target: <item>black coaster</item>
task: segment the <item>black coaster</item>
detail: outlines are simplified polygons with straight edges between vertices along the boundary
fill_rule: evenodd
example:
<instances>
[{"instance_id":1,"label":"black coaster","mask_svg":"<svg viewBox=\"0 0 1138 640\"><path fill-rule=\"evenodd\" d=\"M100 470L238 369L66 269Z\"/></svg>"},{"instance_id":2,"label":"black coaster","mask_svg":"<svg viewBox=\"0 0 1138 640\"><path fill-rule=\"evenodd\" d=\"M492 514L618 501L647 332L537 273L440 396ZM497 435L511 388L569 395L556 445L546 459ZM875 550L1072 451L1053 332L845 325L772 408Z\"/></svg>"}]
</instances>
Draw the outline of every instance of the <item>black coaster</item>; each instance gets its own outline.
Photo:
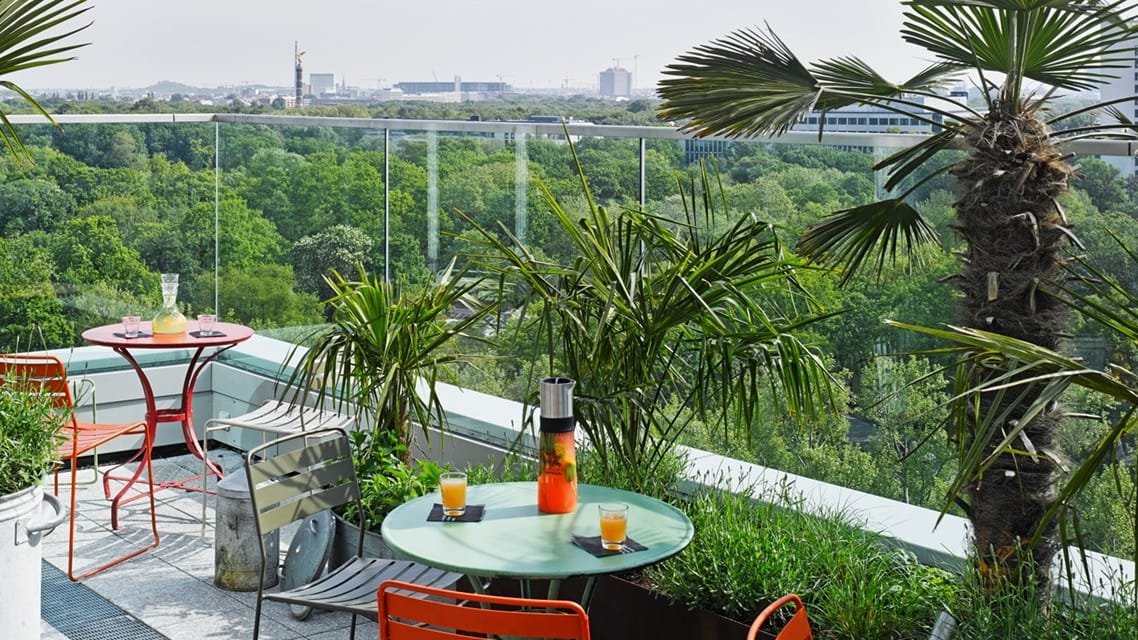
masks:
<instances>
[{"instance_id":1,"label":"black coaster","mask_svg":"<svg viewBox=\"0 0 1138 640\"><path fill-rule=\"evenodd\" d=\"M571 539L572 543L585 550L596 557L603 557L646 550L646 546L640 544L630 537L626 538L623 546L618 550L613 550L605 549L602 545L600 536L594 536L590 537L574 535Z\"/></svg>"},{"instance_id":2,"label":"black coaster","mask_svg":"<svg viewBox=\"0 0 1138 640\"><path fill-rule=\"evenodd\" d=\"M485 505L466 505L464 515L455 517L443 515L443 508L441 504L435 502L430 513L427 518L427 521L458 522L480 522L484 514Z\"/></svg>"},{"instance_id":3,"label":"black coaster","mask_svg":"<svg viewBox=\"0 0 1138 640\"><path fill-rule=\"evenodd\" d=\"M134 339L141 338L152 337L152 334L139 331L134 335L127 335L123 332L114 332L113 334L114 336L126 339Z\"/></svg>"},{"instance_id":4,"label":"black coaster","mask_svg":"<svg viewBox=\"0 0 1138 640\"><path fill-rule=\"evenodd\" d=\"M214 330L208 333L204 333L201 331L195 331L189 332L189 335L196 338L205 338L224 337L227 335L222 332Z\"/></svg>"}]
</instances>

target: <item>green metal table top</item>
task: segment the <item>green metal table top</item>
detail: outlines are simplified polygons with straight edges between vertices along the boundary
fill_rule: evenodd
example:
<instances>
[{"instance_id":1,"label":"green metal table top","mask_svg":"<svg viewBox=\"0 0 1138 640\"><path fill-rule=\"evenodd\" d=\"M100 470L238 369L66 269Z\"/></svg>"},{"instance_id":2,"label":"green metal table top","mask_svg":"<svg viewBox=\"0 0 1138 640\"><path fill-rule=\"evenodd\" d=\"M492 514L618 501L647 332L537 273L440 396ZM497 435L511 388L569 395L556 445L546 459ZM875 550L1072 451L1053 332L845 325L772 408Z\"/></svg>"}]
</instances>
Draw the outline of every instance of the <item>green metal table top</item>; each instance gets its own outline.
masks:
<instances>
[{"instance_id":1,"label":"green metal table top","mask_svg":"<svg viewBox=\"0 0 1138 640\"><path fill-rule=\"evenodd\" d=\"M672 506L647 496L612 488L585 484L579 485L577 511L566 514L543 514L536 509L537 485L533 482L470 485L466 504L485 504L485 514L480 522L430 522L426 519L434 504L441 501L438 493L426 495L403 504L388 514L381 525L383 540L397 555L431 566L475 576L560 579L580 575L592 576L625 571L652 564L678 553L691 541L694 531L693 525L684 513ZM598 503L623 502L629 504L628 536L646 546L646 550L597 558L570 542L571 535L599 536Z\"/></svg>"}]
</instances>

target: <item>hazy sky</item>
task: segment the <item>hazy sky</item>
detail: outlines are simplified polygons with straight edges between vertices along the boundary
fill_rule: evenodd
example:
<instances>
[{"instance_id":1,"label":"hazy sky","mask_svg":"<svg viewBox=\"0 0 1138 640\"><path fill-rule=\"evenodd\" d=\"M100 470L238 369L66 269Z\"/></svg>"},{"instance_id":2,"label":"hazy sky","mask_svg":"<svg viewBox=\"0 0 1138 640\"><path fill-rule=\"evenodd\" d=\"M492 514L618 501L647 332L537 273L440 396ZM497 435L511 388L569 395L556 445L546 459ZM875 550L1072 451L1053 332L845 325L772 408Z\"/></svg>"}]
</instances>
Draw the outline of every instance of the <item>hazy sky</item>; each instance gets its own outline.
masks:
<instances>
[{"instance_id":1,"label":"hazy sky","mask_svg":"<svg viewBox=\"0 0 1138 640\"><path fill-rule=\"evenodd\" d=\"M901 4L894 0L591 0L387 0L95 0L88 15L94 24L77 38L92 45L78 50L78 60L12 75L10 79L29 89L143 87L165 79L200 86L257 84L292 85L294 41L300 41L305 73L329 72L355 86L372 87L403 81L441 80L504 81L519 87L595 87L598 73L618 61L635 75L636 87L654 87L663 68L683 52L738 29L767 23L805 61L842 55L857 55L891 79L900 80L926 65L921 53L900 39Z\"/></svg>"}]
</instances>

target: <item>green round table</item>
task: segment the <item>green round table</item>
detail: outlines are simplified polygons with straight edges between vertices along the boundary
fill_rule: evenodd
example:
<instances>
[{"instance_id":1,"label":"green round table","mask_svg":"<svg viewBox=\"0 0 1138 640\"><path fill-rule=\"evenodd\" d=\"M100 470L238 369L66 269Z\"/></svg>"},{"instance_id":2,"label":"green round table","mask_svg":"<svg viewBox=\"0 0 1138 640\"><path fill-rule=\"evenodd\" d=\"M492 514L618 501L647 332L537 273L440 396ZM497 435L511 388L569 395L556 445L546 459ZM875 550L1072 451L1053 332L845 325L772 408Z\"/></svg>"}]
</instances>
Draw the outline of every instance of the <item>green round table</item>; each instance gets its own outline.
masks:
<instances>
[{"instance_id":1,"label":"green round table","mask_svg":"<svg viewBox=\"0 0 1138 640\"><path fill-rule=\"evenodd\" d=\"M694 527L684 512L659 500L632 492L595 485L579 484L577 511L566 514L544 514L537 510L537 486L535 482L479 484L468 487L467 504L485 504L485 511L481 522L442 522L426 520L434 504L441 502L438 492L403 503L386 516L380 529L385 543L401 557L435 567L467 574L474 589L483 592L486 586L481 578L513 578L521 580L523 593L528 595L528 579L550 579L548 598L556 598L561 580L574 576L588 576L581 604L587 605L596 576L627 571L661 561L681 551L693 539ZM648 549L598 558L571 542L571 536L599 536L598 503L624 502L629 505L628 536Z\"/></svg>"}]
</instances>

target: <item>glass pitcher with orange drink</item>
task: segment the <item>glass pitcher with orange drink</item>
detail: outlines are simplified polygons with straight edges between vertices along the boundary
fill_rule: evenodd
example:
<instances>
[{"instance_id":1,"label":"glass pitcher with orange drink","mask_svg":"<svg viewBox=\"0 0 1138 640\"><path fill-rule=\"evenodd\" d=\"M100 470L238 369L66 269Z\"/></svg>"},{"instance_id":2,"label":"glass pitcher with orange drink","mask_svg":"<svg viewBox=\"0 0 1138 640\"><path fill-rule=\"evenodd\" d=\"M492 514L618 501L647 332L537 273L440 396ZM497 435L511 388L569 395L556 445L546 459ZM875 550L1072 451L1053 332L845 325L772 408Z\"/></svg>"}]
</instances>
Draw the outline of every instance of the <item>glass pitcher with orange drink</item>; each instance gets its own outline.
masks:
<instances>
[{"instance_id":1,"label":"glass pitcher with orange drink","mask_svg":"<svg viewBox=\"0 0 1138 640\"><path fill-rule=\"evenodd\" d=\"M575 419L573 415L573 388L576 382L570 378L552 377L541 380L540 392L540 424L539 447L538 510L547 513L568 513L577 509L577 470L575 454Z\"/></svg>"}]
</instances>

